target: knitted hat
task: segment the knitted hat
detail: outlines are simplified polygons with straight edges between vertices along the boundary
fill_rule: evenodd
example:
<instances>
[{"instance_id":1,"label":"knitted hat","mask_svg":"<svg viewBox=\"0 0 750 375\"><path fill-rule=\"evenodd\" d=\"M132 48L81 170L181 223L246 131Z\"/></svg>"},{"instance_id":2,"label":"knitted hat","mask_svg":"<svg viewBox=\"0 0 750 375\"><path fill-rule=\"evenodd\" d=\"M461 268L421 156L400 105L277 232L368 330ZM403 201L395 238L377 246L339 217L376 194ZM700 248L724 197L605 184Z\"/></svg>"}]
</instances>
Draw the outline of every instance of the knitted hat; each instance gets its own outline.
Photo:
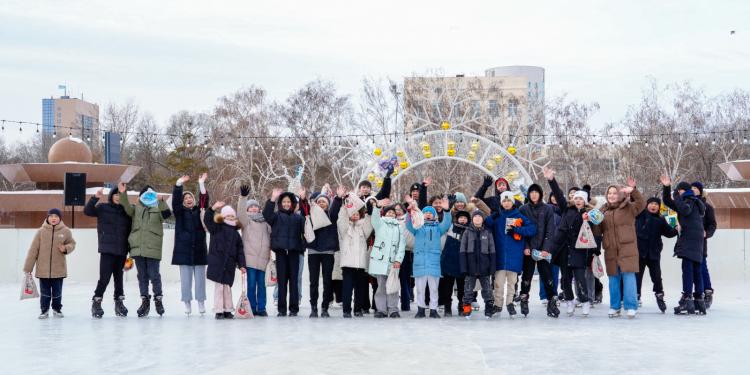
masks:
<instances>
[{"instance_id":1,"label":"knitted hat","mask_svg":"<svg viewBox=\"0 0 750 375\"><path fill-rule=\"evenodd\" d=\"M48 212L48 216L53 215L57 215L58 217L62 217L62 214L60 209L56 208L51 208Z\"/></svg>"},{"instance_id":2,"label":"knitted hat","mask_svg":"<svg viewBox=\"0 0 750 375\"><path fill-rule=\"evenodd\" d=\"M495 182L495 187L497 187L500 183L504 183L506 187L506 188L510 188L510 184L508 182L505 178L499 177Z\"/></svg>"},{"instance_id":3,"label":"knitted hat","mask_svg":"<svg viewBox=\"0 0 750 375\"><path fill-rule=\"evenodd\" d=\"M683 182L678 183L676 190L680 190L691 191L691 185L688 183L683 181Z\"/></svg>"},{"instance_id":4,"label":"knitted hat","mask_svg":"<svg viewBox=\"0 0 750 375\"><path fill-rule=\"evenodd\" d=\"M419 183L413 183L410 188L410 192L415 191L419 191L421 187L421 184Z\"/></svg>"},{"instance_id":5,"label":"knitted hat","mask_svg":"<svg viewBox=\"0 0 750 375\"><path fill-rule=\"evenodd\" d=\"M589 193L583 190L579 190L574 193L573 198L581 198L585 201L588 201Z\"/></svg>"},{"instance_id":6,"label":"knitted hat","mask_svg":"<svg viewBox=\"0 0 750 375\"><path fill-rule=\"evenodd\" d=\"M314 198L316 203L318 200L322 199L326 200L329 206L331 204L330 199L329 197L324 194L319 194Z\"/></svg>"},{"instance_id":7,"label":"knitted hat","mask_svg":"<svg viewBox=\"0 0 750 375\"><path fill-rule=\"evenodd\" d=\"M230 206L226 205L222 207L220 212L222 216L226 218L226 217L231 216L236 216L236 211Z\"/></svg>"},{"instance_id":8,"label":"knitted hat","mask_svg":"<svg viewBox=\"0 0 750 375\"><path fill-rule=\"evenodd\" d=\"M481 216L484 220L485 214L481 210L477 209L475 209L471 215L473 220L474 215L475 216Z\"/></svg>"},{"instance_id":9,"label":"knitted hat","mask_svg":"<svg viewBox=\"0 0 750 375\"><path fill-rule=\"evenodd\" d=\"M422 211L423 214L430 213L432 214L433 218L437 217L437 211L431 206L427 206L423 208Z\"/></svg>"},{"instance_id":10,"label":"knitted hat","mask_svg":"<svg viewBox=\"0 0 750 375\"><path fill-rule=\"evenodd\" d=\"M504 191L500 196L500 200L501 202L505 200L515 201L514 200L514 195L513 193L509 191Z\"/></svg>"},{"instance_id":11,"label":"knitted hat","mask_svg":"<svg viewBox=\"0 0 750 375\"><path fill-rule=\"evenodd\" d=\"M247 208L254 207L259 207L260 209L260 205L258 201L253 199L248 199L247 202Z\"/></svg>"},{"instance_id":12,"label":"knitted hat","mask_svg":"<svg viewBox=\"0 0 750 375\"><path fill-rule=\"evenodd\" d=\"M458 211L455 216L455 222L458 222L458 220L460 217L464 217L468 220L466 221L470 221L471 218L469 212L465 211L461 210L463 211Z\"/></svg>"},{"instance_id":13,"label":"knitted hat","mask_svg":"<svg viewBox=\"0 0 750 375\"><path fill-rule=\"evenodd\" d=\"M457 202L468 203L468 202L465 195L464 194L460 192L457 192L453 195L455 195L455 201Z\"/></svg>"},{"instance_id":14,"label":"knitted hat","mask_svg":"<svg viewBox=\"0 0 750 375\"><path fill-rule=\"evenodd\" d=\"M656 204L661 205L661 199L657 197L649 197L647 201L647 205L651 203L658 203Z\"/></svg>"},{"instance_id":15,"label":"knitted hat","mask_svg":"<svg viewBox=\"0 0 750 375\"><path fill-rule=\"evenodd\" d=\"M699 191L699 192L702 197L703 193L704 187L702 183L698 181L691 183L692 188L693 187L696 187Z\"/></svg>"}]
</instances>

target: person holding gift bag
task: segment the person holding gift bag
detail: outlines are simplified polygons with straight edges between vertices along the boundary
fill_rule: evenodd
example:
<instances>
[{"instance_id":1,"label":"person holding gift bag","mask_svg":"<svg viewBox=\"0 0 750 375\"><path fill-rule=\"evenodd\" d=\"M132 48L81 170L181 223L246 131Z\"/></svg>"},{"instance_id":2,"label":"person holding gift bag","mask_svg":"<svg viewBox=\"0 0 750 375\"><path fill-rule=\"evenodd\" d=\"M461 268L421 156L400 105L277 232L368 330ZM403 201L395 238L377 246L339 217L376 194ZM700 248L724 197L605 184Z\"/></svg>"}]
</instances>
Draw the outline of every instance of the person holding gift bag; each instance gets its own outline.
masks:
<instances>
[{"instance_id":1,"label":"person holding gift bag","mask_svg":"<svg viewBox=\"0 0 750 375\"><path fill-rule=\"evenodd\" d=\"M384 318L388 316L392 318L399 318L399 297L398 292L392 293L387 293L386 284L392 269L399 269L404 258L406 242L402 225L396 217L395 205L390 205L390 200L386 198L377 203L377 207L373 209L372 224L375 234L375 240L371 250L369 264L369 274L377 278L378 287L375 296L377 310L373 317L378 318ZM381 208L383 213L381 218Z\"/></svg>"},{"instance_id":2,"label":"person holding gift bag","mask_svg":"<svg viewBox=\"0 0 750 375\"><path fill-rule=\"evenodd\" d=\"M210 234L210 241L208 257L207 278L215 282L214 301L214 310L216 314L216 319L233 319L233 305L231 288L235 277L235 271L238 267L242 274L246 273L246 264L242 239L238 231L239 224L235 210L220 201L205 210L204 223ZM221 210L217 215L215 211L219 209Z\"/></svg>"},{"instance_id":3,"label":"person holding gift bag","mask_svg":"<svg viewBox=\"0 0 750 375\"><path fill-rule=\"evenodd\" d=\"M646 206L645 200L636 187L636 181L630 176L625 187L610 185L606 191L606 197L607 203L602 207L603 221L594 227L594 232L602 234L606 268L609 279L610 307L609 316L618 316L622 299L624 306L628 318L634 318L637 312L638 302L636 280L636 275L640 270L636 230L635 226L636 218ZM623 296L620 292L621 279L623 283ZM584 213L584 220L589 220L589 215Z\"/></svg>"},{"instance_id":4,"label":"person holding gift bag","mask_svg":"<svg viewBox=\"0 0 750 375\"><path fill-rule=\"evenodd\" d=\"M574 315L575 307L572 280L575 279L576 288L579 292L579 300L582 304L582 312L584 316L590 315L591 301L585 281L586 268L590 266L587 262L590 258L590 251L599 256L595 240L589 227L587 238L583 239L587 242L583 247L579 237L584 226L584 214L593 209L595 205L595 199L590 199L588 192L584 190L578 190L573 193L573 198L570 202L557 183L554 170L544 167L543 173L549 184L555 198L561 210L561 218L555 234L555 244L553 248L552 261L559 266L562 272L561 282L566 304L566 311L569 316Z\"/></svg>"},{"instance_id":5,"label":"person holding gift bag","mask_svg":"<svg viewBox=\"0 0 750 375\"><path fill-rule=\"evenodd\" d=\"M39 279L41 296L40 301L41 313L38 319L47 319L49 315L50 304L54 316L60 318L64 316L62 312L62 293L63 279L67 277L67 269L66 256L75 250L76 243L72 236L72 233L61 220L62 214L58 208L53 208L48 211L48 215L42 225L37 231L27 253L23 270L27 279L31 274L32 270L35 270L35 276Z\"/></svg>"}]
</instances>

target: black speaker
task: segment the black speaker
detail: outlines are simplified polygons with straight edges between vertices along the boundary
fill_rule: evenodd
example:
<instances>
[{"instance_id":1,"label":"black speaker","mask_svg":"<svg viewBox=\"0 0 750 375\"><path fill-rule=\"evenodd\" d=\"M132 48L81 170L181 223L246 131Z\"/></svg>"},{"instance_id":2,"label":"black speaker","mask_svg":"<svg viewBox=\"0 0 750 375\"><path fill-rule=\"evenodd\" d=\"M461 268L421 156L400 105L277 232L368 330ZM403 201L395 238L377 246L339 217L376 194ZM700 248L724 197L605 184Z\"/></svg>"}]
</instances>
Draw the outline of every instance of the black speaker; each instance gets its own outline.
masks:
<instances>
[{"instance_id":1,"label":"black speaker","mask_svg":"<svg viewBox=\"0 0 750 375\"><path fill-rule=\"evenodd\" d=\"M86 184L86 173L66 173L64 183L64 206L85 206Z\"/></svg>"}]
</instances>

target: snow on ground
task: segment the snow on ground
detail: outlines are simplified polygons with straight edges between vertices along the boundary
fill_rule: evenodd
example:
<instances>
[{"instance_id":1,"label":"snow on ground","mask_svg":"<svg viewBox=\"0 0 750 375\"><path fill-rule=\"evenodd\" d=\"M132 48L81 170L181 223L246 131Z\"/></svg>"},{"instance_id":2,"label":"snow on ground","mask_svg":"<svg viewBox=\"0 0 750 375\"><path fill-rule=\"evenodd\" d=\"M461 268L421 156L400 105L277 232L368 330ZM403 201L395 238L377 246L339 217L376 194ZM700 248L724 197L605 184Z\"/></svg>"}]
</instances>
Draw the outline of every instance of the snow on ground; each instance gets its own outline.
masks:
<instances>
[{"instance_id":1,"label":"snow on ground","mask_svg":"<svg viewBox=\"0 0 750 375\"><path fill-rule=\"evenodd\" d=\"M415 320L412 313L404 312L401 319L375 319L371 316L344 320L339 309L332 309L331 319L308 319L309 307L305 302L298 318L277 318L269 290L269 317L250 320L216 321L211 313L186 317L179 301L179 283L165 284L166 314L161 318L154 315L141 319L135 317L137 288L133 283L126 283L128 318L116 318L112 312L111 283L105 299L103 320L90 318L90 301L94 283L71 283L64 285L63 300L65 319L38 320L38 300L18 301L19 285L0 284L0 300L4 309L0 321L0 374L105 374L124 373L155 374L358 374L362 373L435 374L513 373L532 374L577 374L624 373L644 374L699 373L746 374L750 339L750 298L743 292L744 283L717 286L716 302L707 316L674 316L671 311L677 300L677 290L668 287L668 315L659 313L651 294L647 294L637 319L608 319L605 305L597 305L589 318L561 316L558 320L546 317L544 307L533 297L530 317L509 319L507 313L488 321L479 313L471 317ZM645 281L643 290L650 290L651 284ZM211 302L213 287L209 284L208 293Z\"/></svg>"}]
</instances>

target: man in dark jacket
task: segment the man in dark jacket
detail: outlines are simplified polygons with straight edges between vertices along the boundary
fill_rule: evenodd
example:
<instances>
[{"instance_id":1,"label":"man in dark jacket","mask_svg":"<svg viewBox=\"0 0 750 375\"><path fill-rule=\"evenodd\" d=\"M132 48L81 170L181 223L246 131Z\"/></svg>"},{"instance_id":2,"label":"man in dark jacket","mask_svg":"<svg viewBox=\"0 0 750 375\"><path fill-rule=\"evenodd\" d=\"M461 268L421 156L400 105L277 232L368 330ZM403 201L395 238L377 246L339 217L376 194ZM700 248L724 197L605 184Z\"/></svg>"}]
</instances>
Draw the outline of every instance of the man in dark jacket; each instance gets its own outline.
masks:
<instances>
[{"instance_id":1,"label":"man in dark jacket","mask_svg":"<svg viewBox=\"0 0 750 375\"><path fill-rule=\"evenodd\" d=\"M270 200L267 201L263 210L263 217L271 227L271 248L276 256L278 295L278 316L287 316L287 289L289 289L289 316L297 316L299 309L299 291L298 287L300 263L300 256L304 251L304 217L296 212L297 200L296 196L290 192L284 192L280 189L274 189Z\"/></svg>"},{"instance_id":2,"label":"man in dark jacket","mask_svg":"<svg viewBox=\"0 0 750 375\"><path fill-rule=\"evenodd\" d=\"M84 215L97 218L98 248L100 255L99 279L94 294L92 306L92 315L97 318L101 318L103 314L101 303L105 291L112 276L115 287L114 293L115 307L115 315L120 316L127 316L128 311L123 302L124 298L123 283L123 269L129 250L128 237L130 233L132 221L119 203L120 198L117 189L110 189L106 203L96 204L103 196L103 189L99 189L94 197L89 200L84 208Z\"/></svg>"},{"instance_id":3,"label":"man in dark jacket","mask_svg":"<svg viewBox=\"0 0 750 375\"><path fill-rule=\"evenodd\" d=\"M329 304L333 297L332 275L334 264L334 253L339 251L338 233L336 224L332 224L314 230L315 239L307 244L310 287L311 318L318 318L317 302L319 293L319 282L321 271L323 276L323 296L320 316L324 318L330 317L328 312ZM342 199L337 199L332 202L328 196L319 193L313 196L313 202L324 211L332 223L336 223L342 203ZM304 201L302 212L309 219L312 207Z\"/></svg>"},{"instance_id":4,"label":"man in dark jacket","mask_svg":"<svg viewBox=\"0 0 750 375\"><path fill-rule=\"evenodd\" d=\"M193 283L195 291L195 299L198 303L199 311L201 315L205 313L207 252L206 235L201 216L201 209L205 209L210 197L205 188L206 172L199 179L199 199L196 198L192 192L184 190L184 184L189 181L190 177L186 175L179 178L173 188L172 201L173 214L175 218L175 237L172 260L172 265L179 265L181 285L181 300L185 306L185 314L190 315L192 311L191 304L193 297Z\"/></svg>"},{"instance_id":5,"label":"man in dark jacket","mask_svg":"<svg viewBox=\"0 0 750 375\"><path fill-rule=\"evenodd\" d=\"M713 206L707 202L704 193L703 184L700 182L695 182L691 185L694 194L699 197L704 204L706 208L705 214L703 218L704 230L704 252L701 267L701 271L703 280L704 294L706 309L710 308L712 303L714 291L711 284L710 276L707 264L707 240L713 236L717 228L717 223Z\"/></svg>"},{"instance_id":6,"label":"man in dark jacket","mask_svg":"<svg viewBox=\"0 0 750 375\"><path fill-rule=\"evenodd\" d=\"M703 296L703 282L700 268L704 252L704 237L703 218L706 209L702 201L692 193L690 184L686 182L679 182L673 194L671 190L671 178L662 175L661 180L663 187L663 201L666 206L677 212L680 228L680 232L674 249L675 255L682 260L683 295L679 302L679 306L675 308L675 314L694 314L697 308L699 314L705 314L705 304Z\"/></svg>"},{"instance_id":7,"label":"man in dark jacket","mask_svg":"<svg viewBox=\"0 0 750 375\"><path fill-rule=\"evenodd\" d=\"M534 236L525 238L521 293L520 291L521 312L525 317L529 312L528 301L531 284L535 268L537 268L545 290L545 294L549 297L548 304L551 308L550 315L554 317L557 304L552 276L551 262L543 259L537 261L532 256L532 251L539 251L542 257L551 257L553 247L554 235L556 229L554 209L542 201L543 191L540 185L532 184L528 189L529 202L520 207L520 212L535 223L538 229ZM559 315L559 309L556 314Z\"/></svg>"},{"instance_id":8,"label":"man in dark jacket","mask_svg":"<svg viewBox=\"0 0 750 375\"><path fill-rule=\"evenodd\" d=\"M664 217L659 214L661 203L660 198L652 197L647 200L647 207L636 218L636 222L637 242L639 254L639 271L636 275L638 298L640 302L642 282L644 275L644 270L648 267L658 307L663 313L666 309L666 305L664 301L664 292L661 275L660 262L661 252L663 248L662 236L669 238L675 237L678 233L676 229L671 227Z\"/></svg>"}]
</instances>

